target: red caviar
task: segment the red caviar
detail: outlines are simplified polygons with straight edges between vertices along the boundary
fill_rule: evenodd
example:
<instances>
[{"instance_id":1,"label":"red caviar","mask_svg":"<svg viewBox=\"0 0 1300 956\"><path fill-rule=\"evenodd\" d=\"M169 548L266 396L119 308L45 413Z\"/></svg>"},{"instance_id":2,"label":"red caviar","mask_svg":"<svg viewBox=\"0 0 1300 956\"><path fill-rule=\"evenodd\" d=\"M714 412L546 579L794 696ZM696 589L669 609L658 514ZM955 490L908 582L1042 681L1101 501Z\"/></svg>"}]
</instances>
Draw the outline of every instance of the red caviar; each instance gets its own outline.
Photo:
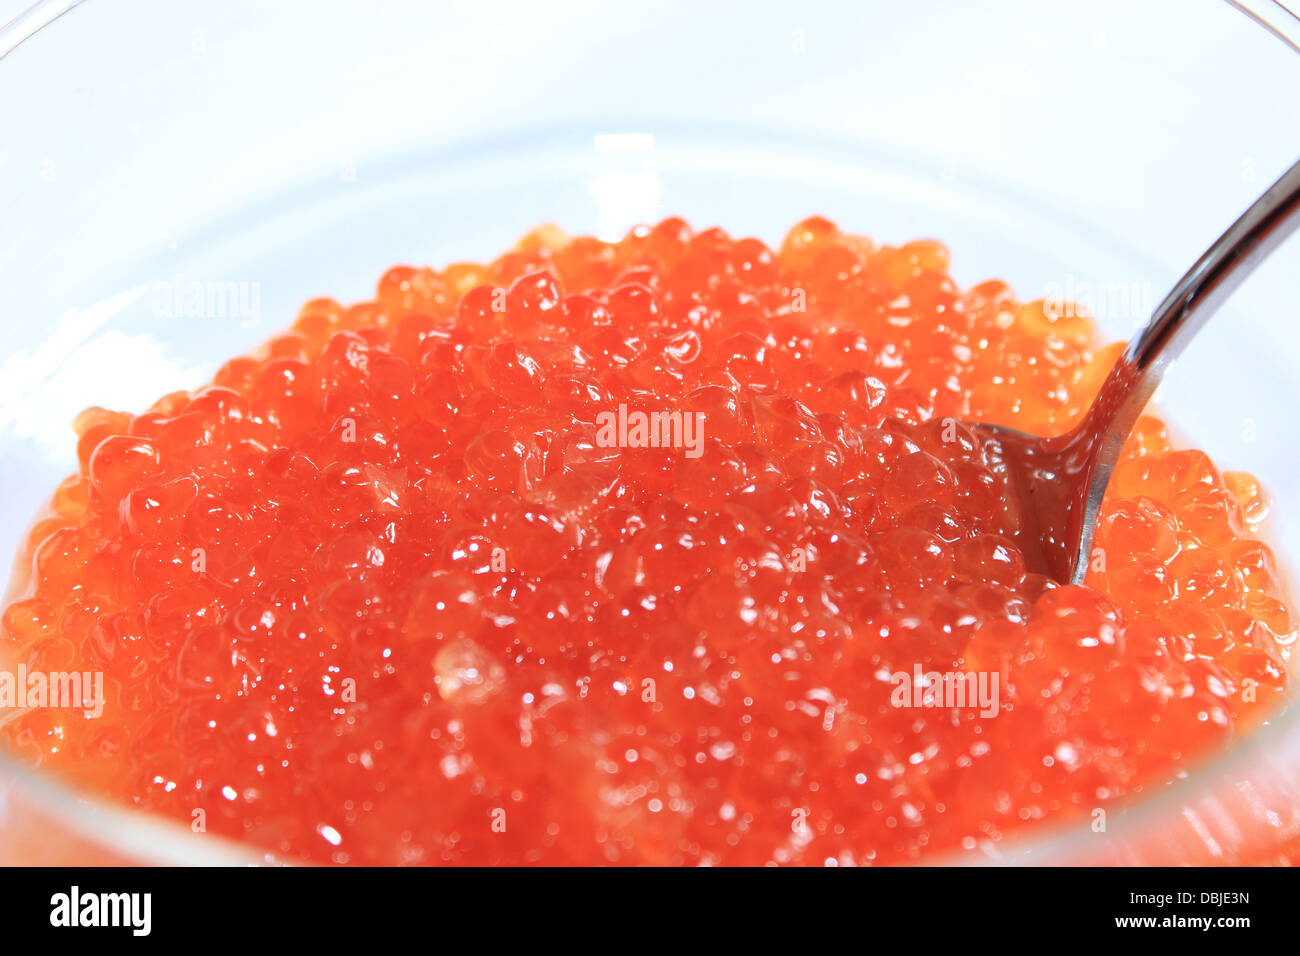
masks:
<instances>
[{"instance_id":1,"label":"red caviar","mask_svg":"<svg viewBox=\"0 0 1300 956\"><path fill-rule=\"evenodd\" d=\"M1088 587L1060 587L1027 569L1015 539L1020 516L1000 471L962 421L992 421L1043 434L1061 432L1081 415L1117 353L1096 345L1091 321L1018 301L1002 281L958 288L939 242L881 246L816 217L795 226L779 250L671 219L612 243L540 229L492 264L390 269L371 303L312 302L255 356L230 360L204 389L166 396L141 416L91 408L77 420L79 465L34 528L2 627L8 655L34 669L102 669L108 682L102 717L71 709L29 709L3 724L3 742L30 760L134 806L252 843L283 859L365 863L888 863L985 848L1032 820L1082 818L1106 802L1159 785L1264 716L1286 691L1285 654L1297 631L1270 549L1253 536L1267 509L1257 482L1171 445L1159 420L1145 417L1130 440L1104 508ZM624 413L703 415L699 449L600 438L597 422L622 406ZM915 672L996 675L997 706L897 706Z\"/></svg>"}]
</instances>

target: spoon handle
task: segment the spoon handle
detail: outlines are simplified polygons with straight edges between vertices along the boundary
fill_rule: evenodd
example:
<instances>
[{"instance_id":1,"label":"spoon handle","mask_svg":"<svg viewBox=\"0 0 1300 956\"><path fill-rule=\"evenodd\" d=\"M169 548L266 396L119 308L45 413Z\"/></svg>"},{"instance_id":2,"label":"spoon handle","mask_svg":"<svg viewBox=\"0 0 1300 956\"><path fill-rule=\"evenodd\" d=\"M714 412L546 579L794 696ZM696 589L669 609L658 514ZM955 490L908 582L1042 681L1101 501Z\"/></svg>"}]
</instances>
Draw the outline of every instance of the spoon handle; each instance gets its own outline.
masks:
<instances>
[{"instance_id":1,"label":"spoon handle","mask_svg":"<svg viewBox=\"0 0 1300 956\"><path fill-rule=\"evenodd\" d=\"M1062 492L1063 500L1071 500L1064 534L1057 536L1069 553L1067 581L1080 585L1087 574L1095 528L1107 484L1128 436L1170 364L1217 309L1269 254L1300 226L1300 161L1290 168L1224 232L1179 281L1155 311L1146 328L1132 340L1111 371L1081 423L1062 440L1065 455L1056 463L1055 476L1072 490L1069 494Z\"/></svg>"},{"instance_id":2,"label":"spoon handle","mask_svg":"<svg viewBox=\"0 0 1300 956\"><path fill-rule=\"evenodd\" d=\"M1106 446L1113 446L1114 458L1171 363L1230 295L1300 224L1300 161L1292 166L1223 233L1178 282L1154 312L1148 325L1132 340L1103 385L1085 424L1093 431L1105 429Z\"/></svg>"}]
</instances>

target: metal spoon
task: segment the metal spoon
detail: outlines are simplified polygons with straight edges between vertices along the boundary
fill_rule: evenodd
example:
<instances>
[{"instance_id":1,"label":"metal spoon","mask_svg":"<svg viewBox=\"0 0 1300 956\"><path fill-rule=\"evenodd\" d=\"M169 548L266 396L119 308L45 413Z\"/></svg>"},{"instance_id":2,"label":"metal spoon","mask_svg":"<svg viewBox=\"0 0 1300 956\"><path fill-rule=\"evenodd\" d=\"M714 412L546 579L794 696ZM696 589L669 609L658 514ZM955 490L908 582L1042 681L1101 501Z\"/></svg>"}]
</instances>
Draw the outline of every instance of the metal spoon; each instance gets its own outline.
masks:
<instances>
[{"instance_id":1,"label":"metal spoon","mask_svg":"<svg viewBox=\"0 0 1300 956\"><path fill-rule=\"evenodd\" d=\"M977 424L971 427L985 442L991 457L1004 459L1010 481L1023 505L1022 527L1018 537L1030 566L1062 583L1081 584L1087 573L1099 510L1109 481L1125 441L1171 362L1238 286L1272 251L1300 226L1300 165L1298 161L1231 225L1180 280L1117 361L1082 420L1070 433L1048 439L993 425Z\"/></svg>"}]
</instances>

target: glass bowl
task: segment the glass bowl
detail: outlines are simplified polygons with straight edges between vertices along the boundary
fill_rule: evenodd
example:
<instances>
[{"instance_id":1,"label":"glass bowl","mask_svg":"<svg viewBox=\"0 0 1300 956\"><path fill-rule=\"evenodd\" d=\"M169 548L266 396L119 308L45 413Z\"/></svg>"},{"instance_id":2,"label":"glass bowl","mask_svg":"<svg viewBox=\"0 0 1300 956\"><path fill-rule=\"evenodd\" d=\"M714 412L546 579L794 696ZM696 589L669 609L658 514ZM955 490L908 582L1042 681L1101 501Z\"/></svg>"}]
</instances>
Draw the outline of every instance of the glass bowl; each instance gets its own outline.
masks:
<instances>
[{"instance_id":1,"label":"glass bowl","mask_svg":"<svg viewBox=\"0 0 1300 956\"><path fill-rule=\"evenodd\" d=\"M889 243L930 235L948 243L959 282L1004 277L1024 299L1058 295L1090 301L1107 336L1127 339L1187 266L1298 154L1300 20L1272 0L1126 3L1112 0L1056 9L1028 0L981 3L623 3L282 3L40 2L0 32L0 343L0 548L12 551L51 489L76 467L70 421L89 404L140 411L161 394L204 382L220 363L287 325L307 298L365 299L387 266L490 258L540 221L608 238L671 214L777 243L791 224L815 212ZM1092 822L1034 829L959 857L961 862L1104 863L1274 862L1300 842L1300 730L1290 712L1183 780L1112 809L1103 835ZM1292 374L1300 333L1289 313L1300 248L1291 242L1256 273L1170 374L1158 398L1182 436L1227 467L1255 472L1275 494L1270 543L1294 566L1300 534L1299 378ZM265 854L92 799L0 755L0 862L258 862ZM207 295L196 309L181 304L196 282Z\"/></svg>"}]
</instances>

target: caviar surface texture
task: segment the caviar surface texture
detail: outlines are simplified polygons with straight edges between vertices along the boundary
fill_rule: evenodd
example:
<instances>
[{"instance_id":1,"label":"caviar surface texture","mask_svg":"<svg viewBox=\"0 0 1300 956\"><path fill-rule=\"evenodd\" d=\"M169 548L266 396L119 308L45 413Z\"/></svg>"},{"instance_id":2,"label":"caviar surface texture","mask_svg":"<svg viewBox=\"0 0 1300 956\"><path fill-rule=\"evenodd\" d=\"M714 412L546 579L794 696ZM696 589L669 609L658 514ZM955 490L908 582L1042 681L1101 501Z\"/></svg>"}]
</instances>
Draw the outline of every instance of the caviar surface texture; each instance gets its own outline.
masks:
<instances>
[{"instance_id":1,"label":"caviar surface texture","mask_svg":"<svg viewBox=\"0 0 1300 956\"><path fill-rule=\"evenodd\" d=\"M1062 432L1082 414L1115 357L1085 317L1058 318L994 280L961 290L938 242L883 246L814 218L795 226L778 250L671 219L611 243L539 229L492 264L390 269L372 300L348 307L317 299L255 356L232 359L198 392L167 395L141 415L91 408L77 420L79 464L33 529L2 620L5 655L35 670L103 670L107 683L102 717L51 707L7 715L0 738L27 760L136 807L248 842L280 859L348 863L894 864L947 853L979 857L1034 821L1086 819L1095 807L1163 785L1264 717L1286 691L1285 657L1296 632L1270 549L1253 535L1268 508L1256 481L1171 444L1158 419L1141 420L1109 489L1087 587L1060 587L1028 570L1014 540L1020 519L996 459L960 422L990 421L1041 434ZM997 714L979 706L899 706L897 675L919 672L997 676ZM648 447L625 435L602 439L600 421L623 412L703 414L699 447Z\"/></svg>"}]
</instances>

